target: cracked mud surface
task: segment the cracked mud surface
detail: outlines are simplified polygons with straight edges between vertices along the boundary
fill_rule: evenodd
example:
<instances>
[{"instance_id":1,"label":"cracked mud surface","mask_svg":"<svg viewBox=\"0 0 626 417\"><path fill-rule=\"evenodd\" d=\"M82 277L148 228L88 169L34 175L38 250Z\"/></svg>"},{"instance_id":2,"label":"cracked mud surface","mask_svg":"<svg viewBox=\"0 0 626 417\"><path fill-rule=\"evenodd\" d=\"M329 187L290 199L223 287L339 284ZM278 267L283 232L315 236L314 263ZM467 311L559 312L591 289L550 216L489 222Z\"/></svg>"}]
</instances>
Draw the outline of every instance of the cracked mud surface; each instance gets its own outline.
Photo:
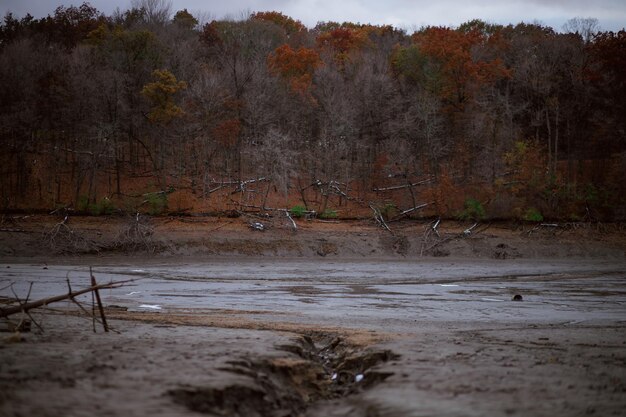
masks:
<instances>
[{"instance_id":1,"label":"cracked mud surface","mask_svg":"<svg viewBox=\"0 0 626 417\"><path fill-rule=\"evenodd\" d=\"M9 334L0 332L0 416L38 415L43 416L169 416L173 415L254 416L420 416L549 415L553 416L622 415L626 405L626 263L622 260L521 260L517 259L333 260L325 259L209 259L179 262L150 259L120 260L87 259L77 264L7 263L0 265L0 283L13 282L16 293L26 294L30 280L35 282L31 299L64 293L68 273L74 287L87 286L89 264L100 282L134 277L138 280L124 287L101 292L110 323L119 333L91 333L91 320L76 315L76 308L61 302L52 306L57 312L34 311L34 317L46 331L23 333L21 343L8 343ZM511 301L514 294L523 294L523 301ZM10 296L6 288L0 295Z\"/></svg>"}]
</instances>

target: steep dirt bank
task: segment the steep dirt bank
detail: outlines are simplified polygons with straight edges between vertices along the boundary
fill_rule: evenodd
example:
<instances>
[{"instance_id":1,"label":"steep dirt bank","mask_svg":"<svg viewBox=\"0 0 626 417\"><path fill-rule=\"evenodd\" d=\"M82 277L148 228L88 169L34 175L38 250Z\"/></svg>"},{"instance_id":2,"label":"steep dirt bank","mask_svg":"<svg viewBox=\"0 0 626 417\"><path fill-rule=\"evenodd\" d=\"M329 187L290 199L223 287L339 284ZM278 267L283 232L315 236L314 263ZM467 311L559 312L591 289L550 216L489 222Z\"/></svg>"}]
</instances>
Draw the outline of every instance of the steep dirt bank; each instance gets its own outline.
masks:
<instances>
[{"instance_id":1,"label":"steep dirt bank","mask_svg":"<svg viewBox=\"0 0 626 417\"><path fill-rule=\"evenodd\" d=\"M62 219L54 216L33 215L6 218L0 228L0 256L7 258L59 255L69 256L89 254L101 256L151 255L164 256L254 256L358 258L369 257L386 258L391 257L412 258L424 256L508 259L517 258L623 258L626 252L625 226L621 224L565 224L537 226L506 223L479 224L469 233L463 233L473 224L462 224L454 221L442 222L434 233L428 221L405 221L391 224L392 233L383 230L370 220L356 221L298 221L295 231L288 219L251 218L171 217L140 218L138 223L134 217L71 217L67 223L62 224ZM249 225L255 222L263 223L265 231L255 230Z\"/></svg>"}]
</instances>

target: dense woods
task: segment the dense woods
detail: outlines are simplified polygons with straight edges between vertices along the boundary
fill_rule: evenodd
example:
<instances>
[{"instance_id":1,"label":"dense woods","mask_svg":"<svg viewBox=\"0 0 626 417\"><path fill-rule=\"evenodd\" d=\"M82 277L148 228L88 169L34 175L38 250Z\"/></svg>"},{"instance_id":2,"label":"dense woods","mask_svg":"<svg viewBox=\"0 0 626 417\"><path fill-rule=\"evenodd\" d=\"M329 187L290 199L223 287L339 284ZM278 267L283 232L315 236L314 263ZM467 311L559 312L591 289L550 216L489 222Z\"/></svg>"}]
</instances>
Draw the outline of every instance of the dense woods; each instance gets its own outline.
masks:
<instances>
[{"instance_id":1,"label":"dense woods","mask_svg":"<svg viewBox=\"0 0 626 417\"><path fill-rule=\"evenodd\" d=\"M572 19L561 32L535 23L502 26L474 20L456 27L424 27L411 34L390 26L322 22L310 29L280 12L257 12L237 19L201 22L186 10L174 10L162 0L137 0L131 9L105 16L87 3L77 7L60 7L44 19L6 15L0 29L0 194L3 210L70 208L95 214L138 209L155 214L170 212L217 212L279 208L305 208L326 217L363 215L375 208L388 218L406 216L584 220L617 220L626 218L624 207L626 160L626 34L598 31L595 19Z\"/></svg>"}]
</instances>

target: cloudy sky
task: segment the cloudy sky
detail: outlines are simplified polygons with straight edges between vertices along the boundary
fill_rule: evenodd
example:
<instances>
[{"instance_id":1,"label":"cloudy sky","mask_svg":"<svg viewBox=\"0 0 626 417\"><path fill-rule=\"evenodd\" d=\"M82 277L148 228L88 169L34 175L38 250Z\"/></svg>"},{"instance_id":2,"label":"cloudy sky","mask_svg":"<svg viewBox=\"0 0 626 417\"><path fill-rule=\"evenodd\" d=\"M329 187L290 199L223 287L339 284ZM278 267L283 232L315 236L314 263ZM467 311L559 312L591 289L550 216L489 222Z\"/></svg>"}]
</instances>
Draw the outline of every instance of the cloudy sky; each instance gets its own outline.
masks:
<instances>
[{"instance_id":1,"label":"cloudy sky","mask_svg":"<svg viewBox=\"0 0 626 417\"><path fill-rule=\"evenodd\" d=\"M598 19L601 29L616 31L626 27L626 0L426 0L172 0L174 10L187 9L192 13L203 12L204 19L239 16L246 11L278 11L301 21L311 28L319 21L346 21L377 24L389 24L409 30L425 25L437 25L456 26L475 17L491 22L503 24L535 21L560 29L565 21L574 17L593 17ZM19 18L29 12L36 17L42 17L53 12L58 5L80 5L83 0L0 0L0 13L4 14L9 11ZM90 3L98 9L108 15L118 7L123 10L129 8L131 0L91 0Z\"/></svg>"}]
</instances>

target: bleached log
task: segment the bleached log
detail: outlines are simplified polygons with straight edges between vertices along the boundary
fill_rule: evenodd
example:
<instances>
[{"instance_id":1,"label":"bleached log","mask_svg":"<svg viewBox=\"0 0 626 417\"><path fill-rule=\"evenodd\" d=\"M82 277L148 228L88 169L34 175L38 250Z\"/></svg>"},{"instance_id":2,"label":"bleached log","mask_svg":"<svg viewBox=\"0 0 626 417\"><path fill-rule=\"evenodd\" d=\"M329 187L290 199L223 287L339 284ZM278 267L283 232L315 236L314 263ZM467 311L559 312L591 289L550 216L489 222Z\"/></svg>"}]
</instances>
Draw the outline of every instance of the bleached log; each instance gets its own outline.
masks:
<instances>
[{"instance_id":1,"label":"bleached log","mask_svg":"<svg viewBox=\"0 0 626 417\"><path fill-rule=\"evenodd\" d=\"M296 223L290 214L289 210L285 210L286 217L290 220L291 224L292 224L293 230L297 230L297 225Z\"/></svg>"}]
</instances>

